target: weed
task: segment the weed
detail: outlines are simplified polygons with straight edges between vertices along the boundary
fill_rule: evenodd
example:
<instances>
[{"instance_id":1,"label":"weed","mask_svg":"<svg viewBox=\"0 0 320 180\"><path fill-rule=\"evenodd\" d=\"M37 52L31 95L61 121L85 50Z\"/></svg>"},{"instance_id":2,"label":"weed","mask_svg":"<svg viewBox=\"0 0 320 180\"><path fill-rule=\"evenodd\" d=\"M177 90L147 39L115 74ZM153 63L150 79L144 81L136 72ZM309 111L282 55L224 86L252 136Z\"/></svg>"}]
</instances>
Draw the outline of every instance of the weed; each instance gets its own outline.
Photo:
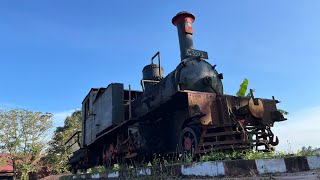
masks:
<instances>
[{"instance_id":1,"label":"weed","mask_svg":"<svg viewBox=\"0 0 320 180\"><path fill-rule=\"evenodd\" d=\"M152 160L146 163L141 166L134 166L126 164L122 165L116 164L112 167L108 169L102 166L98 166L88 169L87 173L99 173L119 171L125 172L127 178L132 179L176 179L179 177L176 173L175 165L190 164L195 161L195 157L199 157L197 161L203 162L210 161L221 161L239 159L244 159L249 160L253 159L270 158L288 157L297 156L307 156L316 155L315 149L309 146L310 147L302 147L296 154L291 151L276 151L264 152L257 150L245 150L241 151L237 150L225 151L212 151L203 155L199 156L192 153L175 153L170 156L163 156L155 154ZM250 174L254 177L258 176L257 175L254 170L250 170ZM142 174L146 174L147 169L151 170L152 174L147 176ZM270 176L269 179L273 179L275 178ZM83 172L78 175L83 175Z\"/></svg>"},{"instance_id":2,"label":"weed","mask_svg":"<svg viewBox=\"0 0 320 180\"><path fill-rule=\"evenodd\" d=\"M225 160L242 159L246 159L248 160L253 159L270 158L274 158L298 156L309 156L316 155L316 153L314 149L313 149L309 146L308 148L304 147L301 149L296 153L295 153L291 151L276 151L264 152L257 150L232 151L223 152L219 151L213 151L209 153L205 154L200 157L200 161L204 162L209 161L221 161Z\"/></svg>"},{"instance_id":3,"label":"weed","mask_svg":"<svg viewBox=\"0 0 320 180\"><path fill-rule=\"evenodd\" d=\"M317 152L314 150L316 149L314 149L310 146L306 147L302 147L299 151L298 149L297 155L300 156L312 156L317 155Z\"/></svg>"},{"instance_id":4,"label":"weed","mask_svg":"<svg viewBox=\"0 0 320 180\"><path fill-rule=\"evenodd\" d=\"M102 173L106 172L107 169L103 166L96 166L91 169L91 173Z\"/></svg>"},{"instance_id":5,"label":"weed","mask_svg":"<svg viewBox=\"0 0 320 180\"><path fill-rule=\"evenodd\" d=\"M114 171L119 171L120 167L119 164L114 164L113 168L111 169Z\"/></svg>"}]
</instances>

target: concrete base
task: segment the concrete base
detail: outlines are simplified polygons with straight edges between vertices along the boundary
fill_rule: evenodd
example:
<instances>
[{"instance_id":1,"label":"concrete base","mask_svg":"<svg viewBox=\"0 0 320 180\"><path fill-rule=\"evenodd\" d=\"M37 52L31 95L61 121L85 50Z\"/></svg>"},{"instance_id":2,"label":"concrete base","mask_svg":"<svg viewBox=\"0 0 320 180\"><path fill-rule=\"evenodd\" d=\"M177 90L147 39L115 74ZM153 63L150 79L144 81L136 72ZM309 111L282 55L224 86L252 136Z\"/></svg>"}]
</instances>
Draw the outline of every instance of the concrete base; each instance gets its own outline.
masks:
<instances>
[{"instance_id":1,"label":"concrete base","mask_svg":"<svg viewBox=\"0 0 320 180\"><path fill-rule=\"evenodd\" d=\"M320 169L320 155L316 156L302 156L298 157L278 158L266 159L244 160L237 160L218 162L200 162L192 164L186 165L177 165L168 167L154 168L143 168L134 170L126 171L119 171L107 173L100 173L81 175L77 176L73 176L73 179L104 179L121 178L143 176L159 176L159 174L164 174L168 173L169 177L172 175L176 177L217 177L226 176L230 177L239 176L248 176L265 174L284 173L288 173Z\"/></svg>"}]
</instances>

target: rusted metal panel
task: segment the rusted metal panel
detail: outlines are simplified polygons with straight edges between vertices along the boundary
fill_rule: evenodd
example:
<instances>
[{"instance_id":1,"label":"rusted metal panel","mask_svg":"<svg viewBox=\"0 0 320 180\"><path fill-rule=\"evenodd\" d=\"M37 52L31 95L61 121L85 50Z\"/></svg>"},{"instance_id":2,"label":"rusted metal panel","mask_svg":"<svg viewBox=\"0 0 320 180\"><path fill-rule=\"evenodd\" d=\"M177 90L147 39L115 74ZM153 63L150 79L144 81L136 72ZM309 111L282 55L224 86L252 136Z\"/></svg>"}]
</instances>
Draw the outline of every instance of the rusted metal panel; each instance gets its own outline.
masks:
<instances>
[{"instance_id":1,"label":"rusted metal panel","mask_svg":"<svg viewBox=\"0 0 320 180\"><path fill-rule=\"evenodd\" d=\"M92 89L86 97L82 105L82 119L84 125L82 129L83 144L86 145L93 143L96 139L97 134L101 133L109 127L121 124L124 120L125 113L124 108L123 84L119 83L112 83L106 88Z\"/></svg>"},{"instance_id":2,"label":"rusted metal panel","mask_svg":"<svg viewBox=\"0 0 320 180\"><path fill-rule=\"evenodd\" d=\"M201 123L205 125L213 123L212 122L212 118L211 113L212 113L211 109L213 105L213 101L215 98L215 94L213 93L194 92L190 91L185 91L188 95L189 115L191 117L199 117Z\"/></svg>"},{"instance_id":3,"label":"rusted metal panel","mask_svg":"<svg viewBox=\"0 0 320 180\"><path fill-rule=\"evenodd\" d=\"M216 102L216 106L218 111L219 119L221 121L216 121L220 123L219 124L215 124L215 121L213 121L213 124L218 125L222 125L234 123L231 119L229 115L229 109L228 105L227 96L223 95L217 95Z\"/></svg>"},{"instance_id":4,"label":"rusted metal panel","mask_svg":"<svg viewBox=\"0 0 320 180\"><path fill-rule=\"evenodd\" d=\"M93 134L93 133L95 130L91 128L94 126L93 120L94 120L92 115L93 109L93 102L94 98L97 93L98 89L93 87L85 98L82 103L82 124L83 122L82 131L82 146L85 146L93 142L95 138Z\"/></svg>"},{"instance_id":5,"label":"rusted metal panel","mask_svg":"<svg viewBox=\"0 0 320 180\"><path fill-rule=\"evenodd\" d=\"M208 151L203 147L212 146L208 149L229 149L236 149L249 148L253 146L262 147L260 150L269 150L270 145L276 146L279 142L278 139L273 134L270 128L275 121L272 114L276 112L276 105L277 101L272 99L261 99L245 97L239 97L227 95L218 95L211 93L188 91L182 91L188 94L188 109L190 118L198 118L203 126L198 148L196 152ZM255 139L251 139L253 135Z\"/></svg>"},{"instance_id":6,"label":"rusted metal panel","mask_svg":"<svg viewBox=\"0 0 320 180\"><path fill-rule=\"evenodd\" d=\"M217 95L214 93L199 92L189 91L183 91L187 93L188 93L189 115L191 117L199 116L200 120L203 125L212 125L219 126L224 124L228 124L232 123L228 113L228 104L227 100L225 96Z\"/></svg>"},{"instance_id":7,"label":"rusted metal panel","mask_svg":"<svg viewBox=\"0 0 320 180\"><path fill-rule=\"evenodd\" d=\"M95 132L95 128L93 116L88 116L90 117L86 118L85 133L84 135L85 141L86 144L84 145L92 144L90 143L94 142L95 138L94 134Z\"/></svg>"},{"instance_id":8,"label":"rusted metal panel","mask_svg":"<svg viewBox=\"0 0 320 180\"><path fill-rule=\"evenodd\" d=\"M95 136L111 126L117 125L121 124L124 120L124 111L123 88L123 84L117 83L112 83L97 97L96 98L93 104L94 126L95 130Z\"/></svg>"},{"instance_id":9,"label":"rusted metal panel","mask_svg":"<svg viewBox=\"0 0 320 180\"><path fill-rule=\"evenodd\" d=\"M263 117L263 118L266 123L270 124L270 126L274 126L273 125L275 121L275 120L272 115L273 112L277 111L276 105L276 101L269 99L262 99L263 104L265 111Z\"/></svg>"}]
</instances>

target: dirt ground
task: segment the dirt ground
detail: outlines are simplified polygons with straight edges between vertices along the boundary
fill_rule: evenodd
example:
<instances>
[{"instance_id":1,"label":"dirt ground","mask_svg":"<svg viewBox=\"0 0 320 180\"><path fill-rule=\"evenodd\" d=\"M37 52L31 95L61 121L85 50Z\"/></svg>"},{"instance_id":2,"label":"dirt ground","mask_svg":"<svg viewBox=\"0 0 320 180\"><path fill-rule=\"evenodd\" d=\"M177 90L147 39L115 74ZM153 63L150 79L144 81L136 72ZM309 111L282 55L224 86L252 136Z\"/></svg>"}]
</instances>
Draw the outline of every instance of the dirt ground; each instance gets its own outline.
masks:
<instances>
[{"instance_id":1,"label":"dirt ground","mask_svg":"<svg viewBox=\"0 0 320 180\"><path fill-rule=\"evenodd\" d=\"M67 174L64 174L60 175L51 175L41 179L39 180L59 180L59 178L66 175Z\"/></svg>"}]
</instances>

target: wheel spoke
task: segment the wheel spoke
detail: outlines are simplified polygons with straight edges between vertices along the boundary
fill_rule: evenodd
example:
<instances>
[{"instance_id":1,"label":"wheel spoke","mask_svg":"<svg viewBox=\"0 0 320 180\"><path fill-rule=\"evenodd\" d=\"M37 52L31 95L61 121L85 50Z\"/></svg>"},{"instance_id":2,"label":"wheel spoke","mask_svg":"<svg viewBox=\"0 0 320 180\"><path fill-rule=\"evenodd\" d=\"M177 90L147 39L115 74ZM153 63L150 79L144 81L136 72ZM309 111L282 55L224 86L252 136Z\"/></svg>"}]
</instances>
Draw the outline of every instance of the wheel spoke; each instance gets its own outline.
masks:
<instances>
[{"instance_id":1,"label":"wheel spoke","mask_svg":"<svg viewBox=\"0 0 320 180\"><path fill-rule=\"evenodd\" d=\"M180 137L180 141L178 142L181 142L181 149L187 151L187 152L191 151L197 147L198 142L197 137L198 139L198 136L195 130L198 130L190 127L185 127L182 131Z\"/></svg>"}]
</instances>

